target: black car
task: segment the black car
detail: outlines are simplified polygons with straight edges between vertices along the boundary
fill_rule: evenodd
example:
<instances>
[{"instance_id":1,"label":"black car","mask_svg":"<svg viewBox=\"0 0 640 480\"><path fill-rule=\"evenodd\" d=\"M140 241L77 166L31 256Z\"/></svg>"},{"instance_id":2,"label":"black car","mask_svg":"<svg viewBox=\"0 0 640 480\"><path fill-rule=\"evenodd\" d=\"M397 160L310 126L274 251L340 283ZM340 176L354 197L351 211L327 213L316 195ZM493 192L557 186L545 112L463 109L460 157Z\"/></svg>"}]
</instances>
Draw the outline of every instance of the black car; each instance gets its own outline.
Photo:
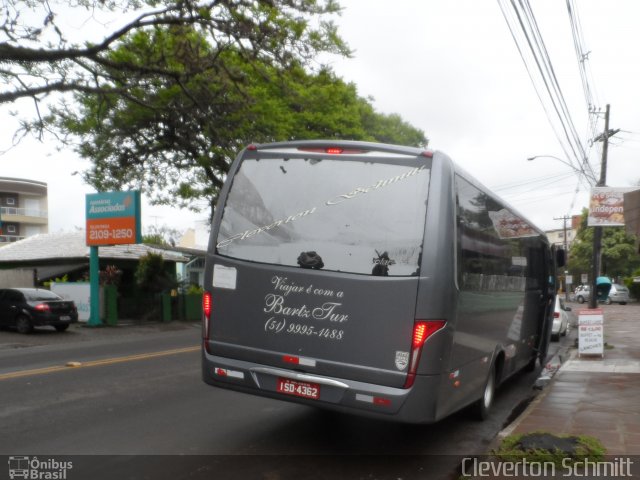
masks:
<instances>
[{"instance_id":1,"label":"black car","mask_svg":"<svg viewBox=\"0 0 640 480\"><path fill-rule=\"evenodd\" d=\"M0 326L13 326L21 333L30 333L34 326L53 326L56 330L61 332L66 330L70 324L78 321L78 314L77 309L73 301L65 300L58 295L46 289L28 288L13 288L9 289L0 289Z\"/></svg>"}]
</instances>

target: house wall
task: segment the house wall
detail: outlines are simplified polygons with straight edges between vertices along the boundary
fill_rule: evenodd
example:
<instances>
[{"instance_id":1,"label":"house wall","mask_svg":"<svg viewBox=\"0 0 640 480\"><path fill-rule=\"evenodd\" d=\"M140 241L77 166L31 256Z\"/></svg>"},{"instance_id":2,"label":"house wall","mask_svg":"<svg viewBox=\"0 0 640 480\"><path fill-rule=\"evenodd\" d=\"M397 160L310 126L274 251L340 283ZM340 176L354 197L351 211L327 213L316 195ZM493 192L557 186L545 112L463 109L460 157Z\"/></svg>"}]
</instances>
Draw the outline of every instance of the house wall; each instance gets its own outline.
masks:
<instances>
[{"instance_id":1,"label":"house wall","mask_svg":"<svg viewBox=\"0 0 640 480\"><path fill-rule=\"evenodd\" d=\"M34 287L34 274L32 269L10 269L8 270L0 270L0 288L27 287Z\"/></svg>"}]
</instances>

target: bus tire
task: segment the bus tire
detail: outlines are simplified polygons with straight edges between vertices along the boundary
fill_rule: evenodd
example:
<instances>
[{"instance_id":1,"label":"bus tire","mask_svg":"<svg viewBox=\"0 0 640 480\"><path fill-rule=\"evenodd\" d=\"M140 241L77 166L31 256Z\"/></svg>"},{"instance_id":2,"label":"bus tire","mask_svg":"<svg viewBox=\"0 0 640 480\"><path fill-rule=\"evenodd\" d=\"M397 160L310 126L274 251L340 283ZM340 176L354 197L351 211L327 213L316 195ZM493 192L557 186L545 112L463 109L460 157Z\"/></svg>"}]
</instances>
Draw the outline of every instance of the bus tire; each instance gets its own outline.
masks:
<instances>
[{"instance_id":1,"label":"bus tire","mask_svg":"<svg viewBox=\"0 0 640 480\"><path fill-rule=\"evenodd\" d=\"M495 366L492 365L489 371L483 390L482 397L474 404L473 409L474 416L479 420L483 421L487 419L494 400L496 387L496 371Z\"/></svg>"}]
</instances>

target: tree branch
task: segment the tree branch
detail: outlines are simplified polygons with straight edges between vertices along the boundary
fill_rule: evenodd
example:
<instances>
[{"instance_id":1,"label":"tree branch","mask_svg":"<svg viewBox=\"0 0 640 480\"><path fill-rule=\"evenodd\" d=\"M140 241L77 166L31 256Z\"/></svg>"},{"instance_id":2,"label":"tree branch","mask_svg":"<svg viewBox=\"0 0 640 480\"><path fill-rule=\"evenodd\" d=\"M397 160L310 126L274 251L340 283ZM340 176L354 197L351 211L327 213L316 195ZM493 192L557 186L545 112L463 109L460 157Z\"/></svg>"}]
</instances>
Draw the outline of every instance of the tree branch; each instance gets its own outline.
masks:
<instances>
[{"instance_id":1,"label":"tree branch","mask_svg":"<svg viewBox=\"0 0 640 480\"><path fill-rule=\"evenodd\" d=\"M67 92L72 91L77 92L97 94L116 94L129 96L126 88L109 88L91 87L85 84L75 83L67 83L61 81L47 84L43 86L33 87L23 90L4 92L0 92L0 103L5 103L12 102L19 99L30 97L35 98L39 95L55 92Z\"/></svg>"}]
</instances>

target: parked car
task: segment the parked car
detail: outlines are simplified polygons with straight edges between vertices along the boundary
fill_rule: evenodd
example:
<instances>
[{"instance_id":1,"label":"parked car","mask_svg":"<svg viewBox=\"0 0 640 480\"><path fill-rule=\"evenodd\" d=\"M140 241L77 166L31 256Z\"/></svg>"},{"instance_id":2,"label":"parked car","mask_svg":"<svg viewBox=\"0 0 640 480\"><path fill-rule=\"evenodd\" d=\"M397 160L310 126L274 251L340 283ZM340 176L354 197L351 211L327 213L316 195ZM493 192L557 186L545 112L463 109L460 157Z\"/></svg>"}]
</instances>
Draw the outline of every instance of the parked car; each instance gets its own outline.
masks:
<instances>
[{"instance_id":1,"label":"parked car","mask_svg":"<svg viewBox=\"0 0 640 480\"><path fill-rule=\"evenodd\" d=\"M590 290L589 286L585 285L580 285L575 289L574 294L574 300L581 304L589 301L590 295Z\"/></svg>"},{"instance_id":2,"label":"parked car","mask_svg":"<svg viewBox=\"0 0 640 480\"><path fill-rule=\"evenodd\" d=\"M608 297L605 301L605 304L618 303L621 305L625 305L629 300L629 292L628 288L622 285L613 283L611 286Z\"/></svg>"},{"instance_id":3,"label":"parked car","mask_svg":"<svg viewBox=\"0 0 640 480\"><path fill-rule=\"evenodd\" d=\"M568 312L572 310L570 307L565 306L564 301L560 296L556 296L554 314L551 336L552 340L559 340L560 335L564 336L567 334L569 327L569 316Z\"/></svg>"},{"instance_id":4,"label":"parked car","mask_svg":"<svg viewBox=\"0 0 640 480\"><path fill-rule=\"evenodd\" d=\"M0 289L0 326L15 327L19 333L29 333L37 326L52 326L59 332L65 331L70 324L78 321L78 314L77 309L73 301L65 300L57 294L45 289L29 288L11 288L9 289Z\"/></svg>"}]
</instances>

